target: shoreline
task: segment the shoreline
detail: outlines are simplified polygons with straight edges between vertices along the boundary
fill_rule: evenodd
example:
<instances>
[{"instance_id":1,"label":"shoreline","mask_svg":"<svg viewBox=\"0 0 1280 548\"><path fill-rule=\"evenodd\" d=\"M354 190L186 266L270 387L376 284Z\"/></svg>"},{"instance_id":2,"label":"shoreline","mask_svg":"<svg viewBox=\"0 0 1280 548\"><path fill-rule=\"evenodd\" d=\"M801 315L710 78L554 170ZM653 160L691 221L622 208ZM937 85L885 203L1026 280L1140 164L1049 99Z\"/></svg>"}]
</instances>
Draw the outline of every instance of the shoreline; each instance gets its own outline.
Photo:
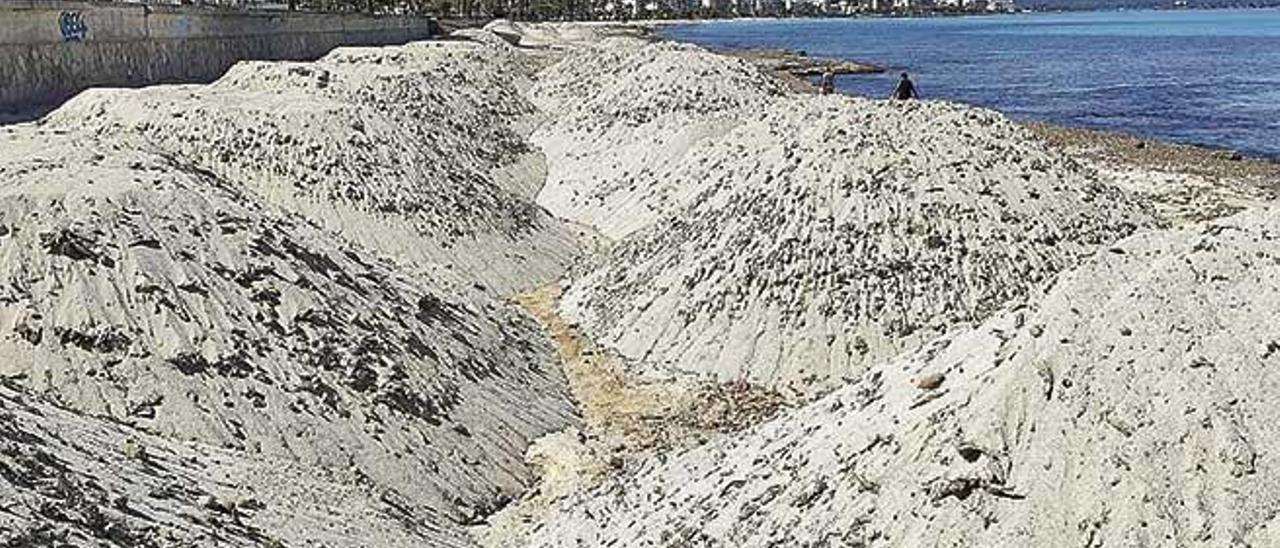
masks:
<instances>
[{"instance_id":1,"label":"shoreline","mask_svg":"<svg viewBox=\"0 0 1280 548\"><path fill-rule=\"evenodd\" d=\"M981 18L1005 16L1046 15L1064 15L1094 13L1165 13L1198 12L1273 11L1280 10L1280 4L1269 6L1203 7L1173 8L1157 7L1134 9L1117 8L1113 9L1025 9L1009 12L948 12L896 14L892 13L834 14L810 14L798 16L767 16L713 17L686 19L639 19L624 21L588 21L576 22L571 24L628 25L658 27L734 22L817 21L830 21L857 20L962 18L966 17Z\"/></svg>"},{"instance_id":2,"label":"shoreline","mask_svg":"<svg viewBox=\"0 0 1280 548\"><path fill-rule=\"evenodd\" d=\"M1217 178L1227 178L1245 181L1257 181L1268 178L1280 181L1280 158L1242 154L1232 150L1197 144L1182 143L1151 138L1121 131L1110 131L1038 121L1016 121L1051 145L1069 150L1072 155L1080 155L1106 161L1129 163L1140 167Z\"/></svg>"},{"instance_id":3,"label":"shoreline","mask_svg":"<svg viewBox=\"0 0 1280 548\"><path fill-rule=\"evenodd\" d=\"M1280 181L1280 156L1259 155L1201 143L1191 143L1155 138L1121 130L1107 130L1040 120L1016 119L994 107L956 102L968 106L996 111L1027 128L1044 140L1057 146L1072 146L1100 159L1130 162L1143 167L1188 172L1203 176L1245 178L1272 177ZM812 77L822 72L811 72L815 67L848 65L852 68L846 72L836 71L837 76L853 76L885 73L890 67L859 60L813 57L804 52L783 48L755 47L718 47L690 42L666 36L656 28L650 28L650 35L653 39L696 45L714 53L746 60L784 80L797 91L817 92L818 88ZM837 86L837 93L869 99L877 98L843 92ZM777 20L784 18L759 18Z\"/></svg>"}]
</instances>

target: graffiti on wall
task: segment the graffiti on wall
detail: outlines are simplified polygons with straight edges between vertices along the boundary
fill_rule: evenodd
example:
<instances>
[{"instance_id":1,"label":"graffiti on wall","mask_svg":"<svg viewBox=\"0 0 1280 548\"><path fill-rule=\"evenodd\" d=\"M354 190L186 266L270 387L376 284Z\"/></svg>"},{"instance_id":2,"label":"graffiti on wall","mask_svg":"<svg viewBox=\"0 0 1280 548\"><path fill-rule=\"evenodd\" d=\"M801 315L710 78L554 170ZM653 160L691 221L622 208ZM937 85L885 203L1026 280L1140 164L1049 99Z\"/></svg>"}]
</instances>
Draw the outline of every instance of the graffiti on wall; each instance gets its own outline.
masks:
<instances>
[{"instance_id":1,"label":"graffiti on wall","mask_svg":"<svg viewBox=\"0 0 1280 548\"><path fill-rule=\"evenodd\" d=\"M77 11L64 11L60 14L59 21L60 32L65 42L77 42L84 41L87 36L89 28L85 22L81 13Z\"/></svg>"}]
</instances>

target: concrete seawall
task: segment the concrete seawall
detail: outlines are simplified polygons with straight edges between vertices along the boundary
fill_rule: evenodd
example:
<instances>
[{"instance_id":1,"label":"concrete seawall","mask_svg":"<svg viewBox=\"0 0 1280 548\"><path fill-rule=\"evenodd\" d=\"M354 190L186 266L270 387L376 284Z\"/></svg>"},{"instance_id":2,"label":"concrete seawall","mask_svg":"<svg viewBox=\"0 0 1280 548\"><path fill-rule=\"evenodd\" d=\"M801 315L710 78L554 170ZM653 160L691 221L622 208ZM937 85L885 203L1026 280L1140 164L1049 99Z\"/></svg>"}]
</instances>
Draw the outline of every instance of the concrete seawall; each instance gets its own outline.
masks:
<instances>
[{"instance_id":1,"label":"concrete seawall","mask_svg":"<svg viewBox=\"0 0 1280 548\"><path fill-rule=\"evenodd\" d=\"M0 112L25 110L58 103L91 86L138 86L161 83L208 82L217 78L238 60L308 60L318 58L337 46L397 44L430 37L435 26L430 18L417 17L221 11L180 7L49 1L11 1L0 4Z\"/></svg>"}]
</instances>

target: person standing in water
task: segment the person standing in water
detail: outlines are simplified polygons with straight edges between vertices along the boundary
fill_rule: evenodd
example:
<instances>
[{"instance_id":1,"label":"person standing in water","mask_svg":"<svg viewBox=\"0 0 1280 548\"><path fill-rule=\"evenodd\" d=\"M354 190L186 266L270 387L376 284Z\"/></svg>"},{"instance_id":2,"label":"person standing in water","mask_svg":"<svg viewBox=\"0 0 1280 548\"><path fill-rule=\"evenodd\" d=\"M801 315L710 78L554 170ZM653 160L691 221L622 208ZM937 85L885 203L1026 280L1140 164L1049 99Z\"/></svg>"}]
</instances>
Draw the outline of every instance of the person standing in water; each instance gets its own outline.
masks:
<instances>
[{"instance_id":1,"label":"person standing in water","mask_svg":"<svg viewBox=\"0 0 1280 548\"><path fill-rule=\"evenodd\" d=\"M919 94L915 84L910 79L907 73L903 72L899 81L892 94L892 98L899 100L907 100L919 98Z\"/></svg>"}]
</instances>

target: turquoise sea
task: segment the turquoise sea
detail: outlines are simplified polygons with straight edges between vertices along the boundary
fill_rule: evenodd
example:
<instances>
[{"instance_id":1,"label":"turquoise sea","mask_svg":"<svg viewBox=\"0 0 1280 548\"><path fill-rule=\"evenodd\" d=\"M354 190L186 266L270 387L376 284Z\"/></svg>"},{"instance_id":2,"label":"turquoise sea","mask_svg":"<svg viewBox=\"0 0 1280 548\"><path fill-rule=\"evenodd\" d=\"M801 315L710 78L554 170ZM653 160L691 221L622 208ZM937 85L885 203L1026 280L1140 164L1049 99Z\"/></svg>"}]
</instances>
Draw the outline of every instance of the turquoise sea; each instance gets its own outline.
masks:
<instances>
[{"instance_id":1,"label":"turquoise sea","mask_svg":"<svg viewBox=\"0 0 1280 548\"><path fill-rule=\"evenodd\" d=\"M1016 118L1134 133L1154 138L1238 150L1250 154L1280 158L1280 9L1239 10L1129 11L902 19L806 19L721 21L669 27L663 32L671 38L716 47L777 47L807 51L810 55L854 59L891 68L887 74L841 76L837 86L847 93L877 97L888 95L899 72L910 71L926 98L953 100L998 109Z\"/></svg>"}]
</instances>

